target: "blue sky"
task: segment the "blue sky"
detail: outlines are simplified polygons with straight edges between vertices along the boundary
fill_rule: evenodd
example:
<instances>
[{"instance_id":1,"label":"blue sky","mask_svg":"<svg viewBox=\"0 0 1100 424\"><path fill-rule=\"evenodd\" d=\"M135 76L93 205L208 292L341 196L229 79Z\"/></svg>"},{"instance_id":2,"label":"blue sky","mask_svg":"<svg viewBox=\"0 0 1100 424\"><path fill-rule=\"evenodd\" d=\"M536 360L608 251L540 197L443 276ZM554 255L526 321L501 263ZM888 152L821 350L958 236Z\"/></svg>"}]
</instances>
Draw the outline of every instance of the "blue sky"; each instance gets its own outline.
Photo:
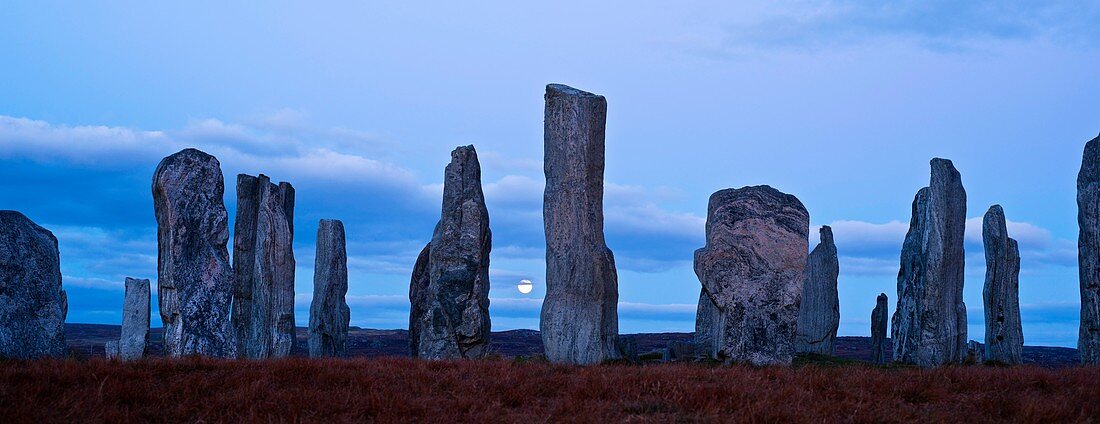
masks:
<instances>
[{"instance_id":1,"label":"blue sky","mask_svg":"<svg viewBox=\"0 0 1100 424\"><path fill-rule=\"evenodd\" d=\"M543 86L562 82L607 96L606 237L619 265L621 332L692 331L698 283L690 265L693 250L702 246L707 197L717 189L765 183L798 196L809 209L813 225L832 224L841 260L841 335L868 335L869 314L880 291L895 301L898 257L914 193L928 182L929 158L952 158L968 192L968 217L978 218L994 203L1002 204L1022 251L1021 294L1026 343L1075 346L1078 314L1075 181L1084 143L1100 132L1100 26L1100 6L1078 2L853 2L843 1L559 3L552 6L507 2L469 4L344 2L255 4L19 1L7 3L0 23L0 208L20 210L58 235L71 322L119 323L124 276L155 278L156 238L150 191L152 173L160 158L188 146L219 156L229 183L237 173L264 173L296 185L297 321L307 321L316 226L320 218L341 218L347 227L352 325L403 329L407 322L409 273L439 214L443 169L455 145L474 144L478 149L493 233L491 309L495 329L536 328L544 275L541 212ZM981 296L984 268L978 219L968 225L966 289L971 339L983 339ZM534 293L520 295L513 286L524 277L535 282ZM226 204L233 215L235 200L230 182Z\"/></svg>"}]
</instances>

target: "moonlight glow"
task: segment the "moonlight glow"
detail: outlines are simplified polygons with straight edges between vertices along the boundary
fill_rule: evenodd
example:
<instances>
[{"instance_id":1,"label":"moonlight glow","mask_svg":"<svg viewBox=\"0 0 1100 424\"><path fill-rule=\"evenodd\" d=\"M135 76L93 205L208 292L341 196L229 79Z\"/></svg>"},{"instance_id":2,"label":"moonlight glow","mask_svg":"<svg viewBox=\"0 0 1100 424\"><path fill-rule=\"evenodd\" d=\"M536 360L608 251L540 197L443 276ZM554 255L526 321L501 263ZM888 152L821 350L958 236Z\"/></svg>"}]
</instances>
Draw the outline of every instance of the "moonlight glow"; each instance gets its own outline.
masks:
<instances>
[{"instance_id":1,"label":"moonlight glow","mask_svg":"<svg viewBox=\"0 0 1100 424\"><path fill-rule=\"evenodd\" d=\"M529 294L533 289L533 283L529 280L523 279L525 280L521 280L517 286L518 291L523 294Z\"/></svg>"}]
</instances>

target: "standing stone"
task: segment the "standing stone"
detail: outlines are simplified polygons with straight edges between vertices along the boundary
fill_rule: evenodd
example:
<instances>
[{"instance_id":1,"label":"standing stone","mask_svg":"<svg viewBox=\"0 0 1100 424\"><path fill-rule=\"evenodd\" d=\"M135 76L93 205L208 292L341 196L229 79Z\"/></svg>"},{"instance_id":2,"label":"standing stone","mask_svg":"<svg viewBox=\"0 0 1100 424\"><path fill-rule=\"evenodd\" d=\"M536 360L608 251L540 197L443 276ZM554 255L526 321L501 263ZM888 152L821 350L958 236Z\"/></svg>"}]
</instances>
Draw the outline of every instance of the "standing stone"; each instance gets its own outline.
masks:
<instances>
[{"instance_id":1,"label":"standing stone","mask_svg":"<svg viewBox=\"0 0 1100 424\"><path fill-rule=\"evenodd\" d=\"M62 285L57 239L50 231L37 225L21 213L16 211L2 210L0 214L0 358L26 359L44 357L61 357L67 353L64 325L67 312L67 297Z\"/></svg>"},{"instance_id":2,"label":"standing stone","mask_svg":"<svg viewBox=\"0 0 1100 424\"><path fill-rule=\"evenodd\" d=\"M888 297L884 292L877 296L876 305L871 314L871 348L872 362L880 364L888 362L890 359L886 344L888 320Z\"/></svg>"},{"instance_id":3,"label":"standing stone","mask_svg":"<svg viewBox=\"0 0 1100 424\"><path fill-rule=\"evenodd\" d=\"M120 342L116 340L105 341L104 352L105 358L110 359L120 359Z\"/></svg>"},{"instance_id":4,"label":"standing stone","mask_svg":"<svg viewBox=\"0 0 1100 424\"><path fill-rule=\"evenodd\" d=\"M721 320L722 316L719 311L713 300L708 296L705 288L701 288L700 293L697 310L696 323L694 338L697 348L696 352L699 357L703 358L718 359L718 345L717 345L723 325Z\"/></svg>"},{"instance_id":5,"label":"standing stone","mask_svg":"<svg viewBox=\"0 0 1100 424\"><path fill-rule=\"evenodd\" d=\"M1000 205L993 205L985 214L983 222L983 236L986 266L986 273L983 294L986 327L985 352L984 359L1007 364L1022 364L1023 335L1019 309L1018 288L1020 261L1017 241L1008 236L1004 212Z\"/></svg>"},{"instance_id":6,"label":"standing stone","mask_svg":"<svg viewBox=\"0 0 1100 424\"><path fill-rule=\"evenodd\" d=\"M309 352L311 357L347 357L347 339L350 316L350 309L346 302L346 294L348 290L347 259L344 227L341 221L322 219L319 224L317 234L313 295L310 308L309 331Z\"/></svg>"},{"instance_id":7,"label":"standing stone","mask_svg":"<svg viewBox=\"0 0 1100 424\"><path fill-rule=\"evenodd\" d=\"M1100 135L1086 143L1083 155L1082 163L1077 182L1077 195L1079 236L1078 247L1079 279L1081 299L1080 322L1078 348L1084 364L1100 364Z\"/></svg>"},{"instance_id":8,"label":"standing stone","mask_svg":"<svg viewBox=\"0 0 1100 424\"><path fill-rule=\"evenodd\" d=\"M965 227L966 197L959 173L948 159L933 158L931 162L930 186L919 190L913 202L911 223L902 248L901 267L898 278L898 303L892 322L894 360L926 367L964 362L967 351L966 309L962 299L964 260L963 240Z\"/></svg>"},{"instance_id":9,"label":"standing stone","mask_svg":"<svg viewBox=\"0 0 1100 424\"><path fill-rule=\"evenodd\" d=\"M563 85L551 84L546 87L544 130L544 169L546 181L544 195L544 219L546 243L546 292L541 313L540 328L547 360L557 363L592 364L618 359L617 276L613 253L606 246L603 229L603 208L606 101L604 97Z\"/></svg>"},{"instance_id":10,"label":"standing stone","mask_svg":"<svg viewBox=\"0 0 1100 424\"><path fill-rule=\"evenodd\" d=\"M793 356L800 302L807 260L809 215L800 201L794 196L780 192L767 185L717 191L710 197L706 227L706 246L695 251L695 271L708 297L713 300L722 316L722 325L716 342L719 359L750 363L754 365L791 364Z\"/></svg>"},{"instance_id":11,"label":"standing stone","mask_svg":"<svg viewBox=\"0 0 1100 424\"><path fill-rule=\"evenodd\" d=\"M410 353L412 357L418 357L420 352L421 321L425 314L428 301L427 296L431 280L429 271L431 243L429 242L420 252L414 265L410 283L410 318L409 331Z\"/></svg>"},{"instance_id":12,"label":"standing stone","mask_svg":"<svg viewBox=\"0 0 1100 424\"><path fill-rule=\"evenodd\" d=\"M165 353L170 356L201 355L217 357L235 357L236 343L230 319L234 285L227 247L228 236L227 213L223 203L224 185L219 161L214 157L195 149L185 149L162 160L155 171L152 187L158 230L158 300L163 323Z\"/></svg>"},{"instance_id":13,"label":"standing stone","mask_svg":"<svg viewBox=\"0 0 1100 424\"><path fill-rule=\"evenodd\" d=\"M823 225L819 231L821 240L811 253L805 271L805 279L798 318L798 332L796 340L796 352L812 353L835 356L836 338L840 318L838 288L839 265L831 227Z\"/></svg>"},{"instance_id":14,"label":"standing stone","mask_svg":"<svg viewBox=\"0 0 1100 424\"><path fill-rule=\"evenodd\" d=\"M150 320L150 281L146 279L137 279L126 277L125 282L125 294L123 308L121 335L117 348L119 358L123 360L135 360L146 356L149 336Z\"/></svg>"},{"instance_id":15,"label":"standing stone","mask_svg":"<svg viewBox=\"0 0 1100 424\"><path fill-rule=\"evenodd\" d=\"M237 179L237 210L234 237L234 260L235 283L233 310L233 323L237 338L237 353L239 357L258 359L288 357L295 341L294 298L294 283L295 261L293 251L293 228L294 188L288 182L271 183L269 178L261 173L258 177L240 174Z\"/></svg>"},{"instance_id":16,"label":"standing stone","mask_svg":"<svg viewBox=\"0 0 1100 424\"><path fill-rule=\"evenodd\" d=\"M410 317L410 331L418 339L409 343L414 357L430 359L482 358L488 353L490 328L489 303L489 256L491 248L491 232L489 228L489 218L481 186L481 171L474 146L461 146L452 151L451 160L445 171L443 200L441 217L427 251L427 286L423 285L425 279L422 259L418 259L410 292L413 313Z\"/></svg>"}]
</instances>

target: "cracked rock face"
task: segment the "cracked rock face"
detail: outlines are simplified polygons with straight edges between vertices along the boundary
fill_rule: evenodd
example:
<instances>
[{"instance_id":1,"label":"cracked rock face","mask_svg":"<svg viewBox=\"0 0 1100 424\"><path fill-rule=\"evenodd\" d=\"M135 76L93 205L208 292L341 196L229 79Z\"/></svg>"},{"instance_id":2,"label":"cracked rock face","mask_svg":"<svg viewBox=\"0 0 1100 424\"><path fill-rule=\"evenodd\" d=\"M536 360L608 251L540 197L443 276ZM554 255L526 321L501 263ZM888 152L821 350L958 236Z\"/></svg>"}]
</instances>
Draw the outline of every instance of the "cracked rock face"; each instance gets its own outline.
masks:
<instances>
[{"instance_id":1,"label":"cracked rock face","mask_svg":"<svg viewBox=\"0 0 1100 424\"><path fill-rule=\"evenodd\" d=\"M803 288L807 261L809 215L800 201L794 196L782 193L767 185L717 191L710 198L706 228L706 246L695 251L695 271L701 282L706 295L713 300L721 316L721 325L715 342L719 359L757 365L790 364L793 356L800 300Z\"/></svg>"},{"instance_id":2,"label":"cracked rock face","mask_svg":"<svg viewBox=\"0 0 1100 424\"><path fill-rule=\"evenodd\" d=\"M220 164L215 157L195 149L187 149L162 159L154 174L152 188L155 213L158 225L158 299L164 327L165 353L170 356L199 355L218 357L235 357L236 342L230 318L234 285L227 247L228 238L227 213L223 203L224 185Z\"/></svg>"},{"instance_id":3,"label":"cracked rock face","mask_svg":"<svg viewBox=\"0 0 1100 424\"><path fill-rule=\"evenodd\" d=\"M961 176L949 160L936 158L931 160L931 173L930 186L919 190L913 202L911 223L902 248L901 267L898 278L898 303L892 322L892 333L895 361L927 367L961 363L966 359L967 347L966 309L962 299L964 260L963 241L966 215L966 194L961 182Z\"/></svg>"},{"instance_id":4,"label":"cracked rock face","mask_svg":"<svg viewBox=\"0 0 1100 424\"><path fill-rule=\"evenodd\" d=\"M546 243L546 292L541 313L540 328L547 360L555 363L592 364L621 358L618 346L617 277L613 253L605 244L603 210L605 131L607 105L604 97L562 85L552 84L546 87L544 130L544 169L546 181L544 196L544 220Z\"/></svg>"},{"instance_id":5,"label":"cracked rock face","mask_svg":"<svg viewBox=\"0 0 1100 424\"><path fill-rule=\"evenodd\" d=\"M1080 323L1078 347L1084 364L1100 364L1100 135L1086 143L1077 182L1077 194L1079 237L1078 244L1079 256L1079 279L1081 298Z\"/></svg>"},{"instance_id":6,"label":"cracked rock face","mask_svg":"<svg viewBox=\"0 0 1100 424\"><path fill-rule=\"evenodd\" d=\"M62 285L57 239L50 231L37 225L19 211L0 211L0 358L27 359L45 357L64 357L67 351L64 329L64 321L67 314L67 297Z\"/></svg>"},{"instance_id":7,"label":"cracked rock face","mask_svg":"<svg viewBox=\"0 0 1100 424\"><path fill-rule=\"evenodd\" d=\"M1023 339L1019 308L1018 292L1020 261L1017 241L1008 236L1004 211L999 205L994 205L986 213L983 220L983 236L986 265L985 285L983 290L986 336L984 360L1009 364L1022 364Z\"/></svg>"},{"instance_id":8,"label":"cracked rock face","mask_svg":"<svg viewBox=\"0 0 1100 424\"><path fill-rule=\"evenodd\" d=\"M262 173L257 177L241 174L237 177L237 210L234 235L234 261L235 284L233 303L233 325L237 337L237 356L255 359L288 357L295 342L294 299L294 274L296 262L293 251L293 212L295 191L291 184L282 181L277 185Z\"/></svg>"},{"instance_id":9,"label":"cracked rock face","mask_svg":"<svg viewBox=\"0 0 1100 424\"><path fill-rule=\"evenodd\" d=\"M117 346L118 357L123 360L135 360L146 356L149 336L150 320L150 279L137 279L126 277L125 282L125 290L122 321L121 336Z\"/></svg>"},{"instance_id":10,"label":"cracked rock face","mask_svg":"<svg viewBox=\"0 0 1100 424\"><path fill-rule=\"evenodd\" d=\"M831 228L824 225L819 231L821 241L810 254L805 273L805 283L803 289L798 319L798 331L796 341L796 352L812 353L835 356L836 337L840 316L837 283L839 272L839 262Z\"/></svg>"},{"instance_id":11,"label":"cracked rock face","mask_svg":"<svg viewBox=\"0 0 1100 424\"><path fill-rule=\"evenodd\" d=\"M886 343L889 311L888 310L888 297L884 292L877 296L876 305L871 314L871 325L872 345L871 349L872 357L872 362L882 364L890 361L891 352L887 350Z\"/></svg>"},{"instance_id":12,"label":"cracked rock face","mask_svg":"<svg viewBox=\"0 0 1100 424\"><path fill-rule=\"evenodd\" d=\"M320 220L317 236L313 297L310 309L309 332L309 351L311 357L347 357L347 338L350 316L350 309L346 302L346 295L348 288L346 245L344 227L340 220Z\"/></svg>"},{"instance_id":13,"label":"cracked rock face","mask_svg":"<svg viewBox=\"0 0 1100 424\"><path fill-rule=\"evenodd\" d=\"M490 327L489 306L489 256L491 248L491 232L489 228L489 218L481 186L481 171L476 152L472 145L455 148L451 155L451 161L445 170L443 203L441 218L434 231L432 240L418 258L410 288L411 313L410 318L410 349L413 356L428 359L482 358L488 353Z\"/></svg>"}]
</instances>

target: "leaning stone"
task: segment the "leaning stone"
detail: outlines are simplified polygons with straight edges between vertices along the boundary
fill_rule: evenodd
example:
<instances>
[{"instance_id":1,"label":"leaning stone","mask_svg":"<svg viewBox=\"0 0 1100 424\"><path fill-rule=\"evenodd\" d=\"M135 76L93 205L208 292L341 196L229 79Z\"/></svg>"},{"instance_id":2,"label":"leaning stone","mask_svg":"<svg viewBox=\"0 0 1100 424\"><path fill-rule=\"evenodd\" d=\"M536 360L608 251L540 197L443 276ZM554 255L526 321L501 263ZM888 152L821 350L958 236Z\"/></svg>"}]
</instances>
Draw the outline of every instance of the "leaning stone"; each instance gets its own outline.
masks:
<instances>
[{"instance_id":1,"label":"leaning stone","mask_svg":"<svg viewBox=\"0 0 1100 424\"><path fill-rule=\"evenodd\" d=\"M1100 135L1086 143L1077 182L1077 198L1079 231L1078 246L1079 281L1081 298L1078 348L1083 364L1100 364Z\"/></svg>"},{"instance_id":2,"label":"leaning stone","mask_svg":"<svg viewBox=\"0 0 1100 424\"><path fill-rule=\"evenodd\" d=\"M119 358L123 360L135 360L146 356L149 336L150 320L150 281L146 279L137 279L126 277L125 282L125 294L123 308L121 336L117 348Z\"/></svg>"},{"instance_id":3,"label":"leaning stone","mask_svg":"<svg viewBox=\"0 0 1100 424\"><path fill-rule=\"evenodd\" d=\"M51 232L39 226L18 211L0 211L0 358L26 359L44 357L63 357L67 352L64 323L67 312L67 299L62 283L57 240Z\"/></svg>"},{"instance_id":4,"label":"leaning stone","mask_svg":"<svg viewBox=\"0 0 1100 424\"><path fill-rule=\"evenodd\" d=\"M1020 317L1018 291L1020 262L1017 241L1008 237L1006 222L1003 210L1000 205L993 205L986 213L983 220L983 236L986 266L985 284L983 294L985 317L985 360L1012 365L1022 363L1023 337Z\"/></svg>"},{"instance_id":5,"label":"leaning stone","mask_svg":"<svg viewBox=\"0 0 1100 424\"><path fill-rule=\"evenodd\" d=\"M836 350L836 334L838 329L840 316L837 286L839 271L839 265L832 232L830 226L822 226L819 231L820 235L820 242L810 254L805 273L805 283L802 294L798 320L798 332L796 340L796 351L802 353L812 353L833 356Z\"/></svg>"},{"instance_id":6,"label":"leaning stone","mask_svg":"<svg viewBox=\"0 0 1100 424\"><path fill-rule=\"evenodd\" d=\"M291 184L284 182L275 185L263 173L256 177L240 174L237 179L237 210L234 237L234 260L235 282L233 313L233 324L236 332L238 356L257 359L288 357L295 343L294 290L295 259L293 252L293 212L295 191Z\"/></svg>"},{"instance_id":7,"label":"leaning stone","mask_svg":"<svg viewBox=\"0 0 1100 424\"><path fill-rule=\"evenodd\" d=\"M706 246L695 251L695 271L709 297L714 300L723 321L717 342L719 359L760 365L792 363L799 305L804 282L804 272L807 261L809 215L798 198L766 186L719 190L710 197L706 227Z\"/></svg>"},{"instance_id":8,"label":"leaning stone","mask_svg":"<svg viewBox=\"0 0 1100 424\"><path fill-rule=\"evenodd\" d=\"M410 302L420 302L411 308L410 329L419 339L409 345L416 348L412 353L416 358L435 359L482 358L488 353L490 327L489 306L489 256L491 248L491 234L488 215L481 186L481 171L474 146L462 146L451 152L451 161L445 170L443 203L440 222L436 226L430 246L427 250L427 285L423 285L423 273L410 285ZM423 265L418 259L418 267Z\"/></svg>"},{"instance_id":9,"label":"leaning stone","mask_svg":"<svg viewBox=\"0 0 1100 424\"><path fill-rule=\"evenodd\" d=\"M913 202L911 223L902 248L901 267L898 278L898 301L892 324L894 360L926 367L961 363L965 359L967 338L966 309L962 299L964 262L963 242L966 216L966 194L961 182L960 174L949 160L936 158L931 160L931 173L930 186L919 190Z\"/></svg>"},{"instance_id":10,"label":"leaning stone","mask_svg":"<svg viewBox=\"0 0 1100 424\"><path fill-rule=\"evenodd\" d=\"M317 234L313 295L310 309L309 332L309 351L311 357L347 357L347 340L350 315L350 309L346 302L346 295L348 288L346 245L344 227L341 221L322 219L319 224Z\"/></svg>"},{"instance_id":11,"label":"leaning stone","mask_svg":"<svg viewBox=\"0 0 1100 424\"><path fill-rule=\"evenodd\" d=\"M876 305L871 314L871 325L872 345L871 349L872 357L872 362L882 364L890 361L890 353L886 345L889 310L888 312L888 297L884 292L877 296Z\"/></svg>"},{"instance_id":12,"label":"leaning stone","mask_svg":"<svg viewBox=\"0 0 1100 424\"><path fill-rule=\"evenodd\" d=\"M223 203L224 185L220 164L215 157L195 149L186 149L162 160L154 175L152 189L158 229L158 298L164 329L164 345L167 356L200 355L219 357L235 357L236 343L230 320L233 292L233 275L226 246L228 239L227 213Z\"/></svg>"},{"instance_id":13,"label":"leaning stone","mask_svg":"<svg viewBox=\"0 0 1100 424\"><path fill-rule=\"evenodd\" d=\"M617 293L617 276L613 254L606 246L603 229L604 154L606 111L606 101L604 97L562 85L551 84L546 87L544 131L544 168L546 180L544 195L544 220L546 239L546 292L540 318L540 326L545 352L549 361L557 363L594 364L619 358L616 339L618 335Z\"/></svg>"}]
</instances>

